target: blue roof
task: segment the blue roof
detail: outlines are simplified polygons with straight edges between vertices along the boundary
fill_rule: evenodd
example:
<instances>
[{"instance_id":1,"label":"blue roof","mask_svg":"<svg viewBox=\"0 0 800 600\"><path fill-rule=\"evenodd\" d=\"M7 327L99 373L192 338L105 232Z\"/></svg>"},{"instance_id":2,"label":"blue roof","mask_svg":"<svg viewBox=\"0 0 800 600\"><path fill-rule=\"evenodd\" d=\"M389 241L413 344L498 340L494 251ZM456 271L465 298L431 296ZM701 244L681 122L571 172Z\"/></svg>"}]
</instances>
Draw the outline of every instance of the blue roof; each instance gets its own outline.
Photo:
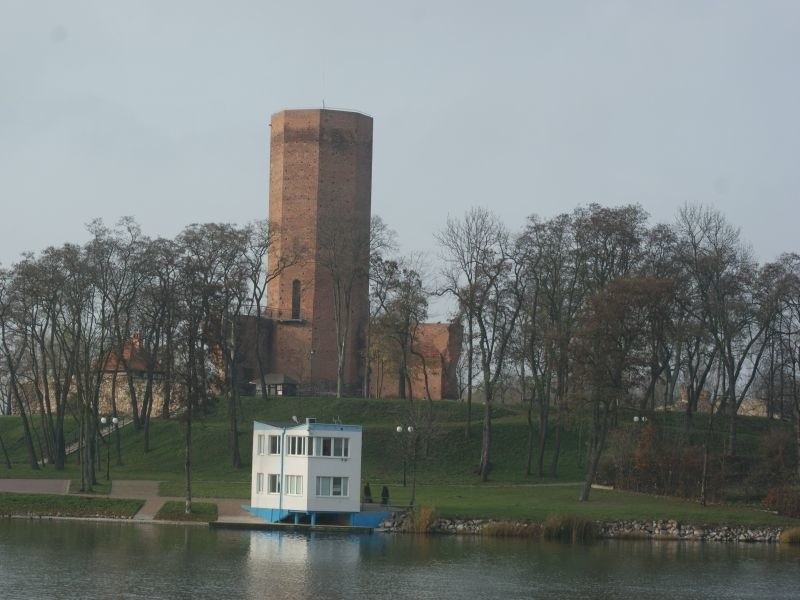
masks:
<instances>
[{"instance_id":1,"label":"blue roof","mask_svg":"<svg viewBox=\"0 0 800 600\"><path fill-rule=\"evenodd\" d=\"M324 432L329 431L333 432L338 431L361 432L363 427L359 425L328 423L321 423L317 422L311 423L302 422L298 423L290 422L264 422L254 421L254 424L282 430L298 429L303 431L307 430L311 432L318 431Z\"/></svg>"}]
</instances>

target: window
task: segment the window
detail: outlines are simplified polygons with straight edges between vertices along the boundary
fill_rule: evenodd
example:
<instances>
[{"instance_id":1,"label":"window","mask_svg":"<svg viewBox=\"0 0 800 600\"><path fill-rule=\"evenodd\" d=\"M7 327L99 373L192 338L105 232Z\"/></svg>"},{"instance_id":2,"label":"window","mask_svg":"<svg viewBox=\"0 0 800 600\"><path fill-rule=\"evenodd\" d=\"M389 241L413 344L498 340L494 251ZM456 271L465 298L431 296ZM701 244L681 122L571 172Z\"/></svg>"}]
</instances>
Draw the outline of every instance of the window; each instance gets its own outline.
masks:
<instances>
[{"instance_id":1,"label":"window","mask_svg":"<svg viewBox=\"0 0 800 600\"><path fill-rule=\"evenodd\" d=\"M317 496L345 497L349 495L348 485L349 479L348 477L337 477L319 476L317 479Z\"/></svg>"},{"instance_id":2,"label":"window","mask_svg":"<svg viewBox=\"0 0 800 600\"><path fill-rule=\"evenodd\" d=\"M303 495L303 477L299 475L286 475L285 480L285 493L288 495Z\"/></svg>"},{"instance_id":3,"label":"window","mask_svg":"<svg viewBox=\"0 0 800 600\"><path fill-rule=\"evenodd\" d=\"M333 456L342 457L349 457L349 438L333 438Z\"/></svg>"},{"instance_id":4,"label":"window","mask_svg":"<svg viewBox=\"0 0 800 600\"><path fill-rule=\"evenodd\" d=\"M316 456L326 456L341 457L345 458L349 457L349 438L344 438L322 437L320 438L315 438Z\"/></svg>"},{"instance_id":5,"label":"window","mask_svg":"<svg viewBox=\"0 0 800 600\"><path fill-rule=\"evenodd\" d=\"M281 450L281 440L280 436L274 435L269 435L269 454L280 454Z\"/></svg>"},{"instance_id":6,"label":"window","mask_svg":"<svg viewBox=\"0 0 800 600\"><path fill-rule=\"evenodd\" d=\"M256 482L256 493L263 493L264 489L264 474L262 473L257 473Z\"/></svg>"},{"instance_id":7,"label":"window","mask_svg":"<svg viewBox=\"0 0 800 600\"><path fill-rule=\"evenodd\" d=\"M301 284L300 280L296 279L292 283L292 295L291 318L294 320L299 320L300 318L301 289Z\"/></svg>"},{"instance_id":8,"label":"window","mask_svg":"<svg viewBox=\"0 0 800 600\"><path fill-rule=\"evenodd\" d=\"M257 454L260 455L264 455L265 453L265 438L264 434L258 434L257 439Z\"/></svg>"},{"instance_id":9,"label":"window","mask_svg":"<svg viewBox=\"0 0 800 600\"><path fill-rule=\"evenodd\" d=\"M268 474L268 493L272 494L276 494L280 493L280 475L276 474Z\"/></svg>"},{"instance_id":10,"label":"window","mask_svg":"<svg viewBox=\"0 0 800 600\"><path fill-rule=\"evenodd\" d=\"M286 442L286 451L287 455L291 455L302 456L306 455L306 443L308 438L301 436L288 436Z\"/></svg>"}]
</instances>

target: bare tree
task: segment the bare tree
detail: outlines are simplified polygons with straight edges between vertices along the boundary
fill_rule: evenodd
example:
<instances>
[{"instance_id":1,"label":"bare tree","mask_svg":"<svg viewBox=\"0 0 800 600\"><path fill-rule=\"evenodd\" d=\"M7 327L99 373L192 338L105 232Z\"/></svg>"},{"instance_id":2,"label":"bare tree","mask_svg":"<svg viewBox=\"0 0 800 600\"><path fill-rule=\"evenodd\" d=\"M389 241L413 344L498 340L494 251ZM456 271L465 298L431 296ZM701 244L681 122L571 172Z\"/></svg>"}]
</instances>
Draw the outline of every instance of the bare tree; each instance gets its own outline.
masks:
<instances>
[{"instance_id":1,"label":"bare tree","mask_svg":"<svg viewBox=\"0 0 800 600\"><path fill-rule=\"evenodd\" d=\"M741 241L739 230L728 224L722 215L716 211L701 207L686 206L679 212L677 228L684 241L686 266L693 281L703 314L702 319L716 346L716 352L724 367L726 396L720 406L720 410L726 410L730 417L728 452L736 453L736 415L752 383L766 345L766 334L770 320L774 314L774 304L767 289L757 287L758 269L748 247Z\"/></svg>"},{"instance_id":2,"label":"bare tree","mask_svg":"<svg viewBox=\"0 0 800 600\"><path fill-rule=\"evenodd\" d=\"M577 349L581 357L580 362L587 371L588 389L576 393L588 394L591 422L591 432L586 480L580 499L587 500L606 441L610 417L625 390L623 378L629 365L628 361L637 335L641 334L639 321L632 318L641 312L636 310L645 294L641 286L622 283L639 268L642 258L642 242L645 236L646 213L637 205L608 208L593 204L575 211L576 266L581 272L586 302L581 314L582 332ZM605 289L613 285L609 292Z\"/></svg>"},{"instance_id":3,"label":"bare tree","mask_svg":"<svg viewBox=\"0 0 800 600\"><path fill-rule=\"evenodd\" d=\"M318 249L317 264L327 274L331 292L337 356L336 395L340 399L345 392L345 364L353 319L353 310L359 306L368 307L368 284L370 252L370 245L376 240L370 233L369 223L362 223L360 219L353 219L347 222L333 221L321 223L318 230Z\"/></svg>"},{"instance_id":4,"label":"bare tree","mask_svg":"<svg viewBox=\"0 0 800 600\"><path fill-rule=\"evenodd\" d=\"M16 403L23 427L25 445L28 453L31 468L38 470L39 466L37 453L33 443L27 412L22 397L20 377L20 366L23 355L23 349L19 339L15 334L12 313L12 298L10 292L10 274L6 271L0 271L0 347L8 376L11 396Z\"/></svg>"},{"instance_id":5,"label":"bare tree","mask_svg":"<svg viewBox=\"0 0 800 600\"><path fill-rule=\"evenodd\" d=\"M576 350L586 386L583 392L587 397L586 403L591 415L591 424L587 473L579 500L587 502L614 415L619 406L630 397L630 391L637 377L637 370L646 363L645 338L649 316L664 294L669 294L670 281L639 277L629 278L618 277L596 292L591 298L582 315L582 327L576 342Z\"/></svg>"},{"instance_id":6,"label":"bare tree","mask_svg":"<svg viewBox=\"0 0 800 600\"><path fill-rule=\"evenodd\" d=\"M386 259L385 255L389 251L396 250L396 233L388 227L380 216L374 215L371 220L370 227L369 288L369 307L368 324L365 336L365 343L364 354L365 358L363 392L364 396L369 398L371 386L371 365L373 361L372 336L372 325L379 315L385 312L388 294L394 285L396 280L395 275L398 268L397 260Z\"/></svg>"},{"instance_id":7,"label":"bare tree","mask_svg":"<svg viewBox=\"0 0 800 600\"><path fill-rule=\"evenodd\" d=\"M416 351L415 345L419 325L427 318L428 295L423 286L419 258L401 259L390 262L391 267L387 269L385 285L385 296L382 301L383 311L373 321L377 336L391 341L396 366L399 385L399 394L401 398L412 400L413 396L410 361L412 356Z\"/></svg>"},{"instance_id":8,"label":"bare tree","mask_svg":"<svg viewBox=\"0 0 800 600\"><path fill-rule=\"evenodd\" d=\"M485 406L482 433L481 456L478 472L482 481L487 481L491 466L491 452L493 391L502 372L510 338L521 309L524 281L521 275L521 261L516 260L519 248L511 241L509 233L496 216L481 208L473 208L461 219L448 219L446 228L437 235L445 267L442 273L444 291L453 295L474 319L478 329Z\"/></svg>"}]
</instances>

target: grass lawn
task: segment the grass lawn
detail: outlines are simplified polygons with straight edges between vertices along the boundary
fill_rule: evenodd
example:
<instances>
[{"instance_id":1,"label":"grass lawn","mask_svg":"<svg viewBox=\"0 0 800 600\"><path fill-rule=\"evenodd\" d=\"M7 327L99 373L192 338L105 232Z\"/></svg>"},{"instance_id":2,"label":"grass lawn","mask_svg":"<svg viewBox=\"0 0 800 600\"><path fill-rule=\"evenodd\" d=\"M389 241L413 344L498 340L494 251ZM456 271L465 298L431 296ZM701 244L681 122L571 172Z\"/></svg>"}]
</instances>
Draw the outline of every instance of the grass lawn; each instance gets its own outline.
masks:
<instances>
[{"instance_id":1,"label":"grass lawn","mask_svg":"<svg viewBox=\"0 0 800 600\"><path fill-rule=\"evenodd\" d=\"M185 503L182 501L168 501L163 505L154 518L158 520L204 522L206 523L216 521L218 516L218 507L215 503L192 502L192 513L187 515L185 512Z\"/></svg>"},{"instance_id":2,"label":"grass lawn","mask_svg":"<svg viewBox=\"0 0 800 600\"><path fill-rule=\"evenodd\" d=\"M781 517L749 506L727 505L710 505L703 507L699 503L678 499L611 490L593 489L588 502L577 502L581 487L577 485L540 486L510 485L421 485L416 490L416 504L435 507L438 515L446 517L472 518L520 519L542 521L551 515L574 515L593 520L664 520L673 519L683 523L701 525L800 526L800 520ZM390 489L391 503L406 504L410 498L410 486Z\"/></svg>"},{"instance_id":3,"label":"grass lawn","mask_svg":"<svg viewBox=\"0 0 800 600\"><path fill-rule=\"evenodd\" d=\"M233 469L229 441L229 424L224 403L218 401L208 413L195 420L193 427L192 487L195 498L249 498L253 421L288 422L293 418L316 417L321 423L336 420L363 425L363 483L369 482L374 496L379 497L383 484L389 486L392 504L407 504L410 499L411 483L416 464L417 504L434 506L444 516L515 518L541 520L552 514L573 514L595 519L674 519L695 523L731 523L770 524L792 522L740 505L703 507L695 503L638 494L594 490L588 503L577 503L578 486L545 487L530 484L573 483L583 480L584 470L581 458L587 435L576 422L563 432L558 478L525 475L528 428L524 412L518 407L499 405L494 409L491 482L479 484L475 473L480 453L481 404L473 407L472 435L467 440L463 432L467 409L463 403L448 401L434 402L430 426L422 416L428 408L424 401L410 405L407 401L294 397L268 399L242 398L239 443L242 467ZM161 495L181 497L184 492L184 426L176 420L152 420L149 453L143 453L144 433L129 426L121 430L122 464L116 465L115 446L111 444L110 479L146 479L159 481ZM51 467L33 471L27 463L18 417L0 417L0 432L12 458L13 469L6 469L0 461L0 477L71 478L75 492L81 475L76 455L69 456L65 471L57 471ZM759 438L778 425L762 419L740 418L739 443L743 453L754 452ZM105 480L106 449L104 445L95 493L102 495L110 489ZM408 435L396 433L396 426L414 423L420 438L415 450ZM663 414L655 416L677 431L682 426L681 415ZM549 468L552 450L551 440L543 462ZM718 429L720 444L726 433L721 421ZM408 487L401 487L405 462ZM621 415L621 426L632 425ZM701 415L695 427L702 430Z\"/></svg>"},{"instance_id":4,"label":"grass lawn","mask_svg":"<svg viewBox=\"0 0 800 600\"><path fill-rule=\"evenodd\" d=\"M78 496L67 496L43 494L26 494L0 493L0 514L5 515L61 516L80 517L92 517L129 518L133 517L143 504L143 500L128 500Z\"/></svg>"}]
</instances>

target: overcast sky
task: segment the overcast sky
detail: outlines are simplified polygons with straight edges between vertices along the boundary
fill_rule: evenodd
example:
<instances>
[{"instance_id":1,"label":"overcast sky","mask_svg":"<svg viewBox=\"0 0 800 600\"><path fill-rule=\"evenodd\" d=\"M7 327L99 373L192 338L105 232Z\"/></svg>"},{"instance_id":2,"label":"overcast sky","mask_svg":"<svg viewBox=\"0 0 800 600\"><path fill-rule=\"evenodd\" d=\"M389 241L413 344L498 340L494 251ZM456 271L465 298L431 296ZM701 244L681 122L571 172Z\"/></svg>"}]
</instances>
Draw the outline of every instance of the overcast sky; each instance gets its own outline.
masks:
<instances>
[{"instance_id":1,"label":"overcast sky","mask_svg":"<svg viewBox=\"0 0 800 600\"><path fill-rule=\"evenodd\" d=\"M533 212L546 217L592 202L608 205L640 202L655 221L671 221L683 203L705 203L721 209L751 243L761 261L797 249L800 136L800 1L494 1L226 1L0 0L0 263L11 264L23 252L88 238L83 225L98 216L110 223L125 215L134 215L148 235L173 235L190 222L245 221L266 217L269 114L288 108L329 107L356 109L374 117L373 210L397 231L404 250L434 250L433 234L471 205L488 206L515 229Z\"/></svg>"}]
</instances>

